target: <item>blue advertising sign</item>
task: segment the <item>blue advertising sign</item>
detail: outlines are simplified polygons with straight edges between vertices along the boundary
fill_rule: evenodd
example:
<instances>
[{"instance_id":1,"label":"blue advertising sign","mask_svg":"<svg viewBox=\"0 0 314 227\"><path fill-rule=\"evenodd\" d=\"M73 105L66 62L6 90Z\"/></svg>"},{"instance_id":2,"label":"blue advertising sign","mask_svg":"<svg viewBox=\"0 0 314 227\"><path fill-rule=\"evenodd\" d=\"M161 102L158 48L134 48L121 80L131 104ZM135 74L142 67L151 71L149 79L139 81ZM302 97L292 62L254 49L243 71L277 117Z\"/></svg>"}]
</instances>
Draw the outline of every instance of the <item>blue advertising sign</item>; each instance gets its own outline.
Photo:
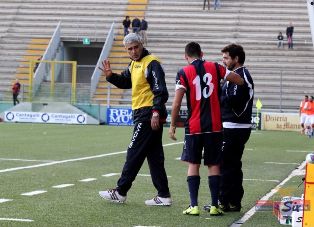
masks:
<instances>
[{"instance_id":1,"label":"blue advertising sign","mask_svg":"<svg viewBox=\"0 0 314 227\"><path fill-rule=\"evenodd\" d=\"M132 114L132 109L124 108L108 108L107 111L107 124L110 125L133 125Z\"/></svg>"}]
</instances>

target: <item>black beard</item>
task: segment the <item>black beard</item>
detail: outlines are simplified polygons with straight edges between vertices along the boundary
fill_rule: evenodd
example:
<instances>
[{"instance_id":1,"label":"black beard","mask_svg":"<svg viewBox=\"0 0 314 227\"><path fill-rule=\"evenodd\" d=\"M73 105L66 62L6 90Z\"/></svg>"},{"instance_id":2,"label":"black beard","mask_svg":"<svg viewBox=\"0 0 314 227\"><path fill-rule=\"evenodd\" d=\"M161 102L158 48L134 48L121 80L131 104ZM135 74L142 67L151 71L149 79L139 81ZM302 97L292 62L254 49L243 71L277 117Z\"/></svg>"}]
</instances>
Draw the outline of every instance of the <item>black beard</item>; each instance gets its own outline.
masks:
<instances>
[{"instance_id":1,"label":"black beard","mask_svg":"<svg viewBox=\"0 0 314 227\"><path fill-rule=\"evenodd\" d=\"M235 64L233 64L229 66L228 69L228 70L233 71L235 67Z\"/></svg>"}]
</instances>

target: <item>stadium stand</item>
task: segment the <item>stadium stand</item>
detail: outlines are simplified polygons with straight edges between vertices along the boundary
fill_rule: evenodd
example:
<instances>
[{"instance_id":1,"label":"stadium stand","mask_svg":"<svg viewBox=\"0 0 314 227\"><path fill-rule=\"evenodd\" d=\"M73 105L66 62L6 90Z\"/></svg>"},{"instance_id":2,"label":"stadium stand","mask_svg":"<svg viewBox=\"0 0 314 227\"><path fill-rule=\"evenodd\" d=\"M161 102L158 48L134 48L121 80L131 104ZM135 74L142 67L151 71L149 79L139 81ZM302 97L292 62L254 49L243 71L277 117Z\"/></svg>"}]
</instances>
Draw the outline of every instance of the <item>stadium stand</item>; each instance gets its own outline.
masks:
<instances>
[{"instance_id":1,"label":"stadium stand","mask_svg":"<svg viewBox=\"0 0 314 227\"><path fill-rule=\"evenodd\" d=\"M114 105L125 104L130 104L130 94L128 91L124 91L120 89L116 89L107 82L104 76L102 76L99 82L95 93L92 99L93 102L99 103L103 103L107 101L108 97L108 92L110 92L110 100L111 98L110 104ZM114 42L109 57L110 62L114 72L119 73L127 66L130 60L123 46L123 28L121 25L121 20L120 18ZM129 0L122 20L126 16L130 16L130 20L133 20L134 17L142 18L145 14L146 9L147 5L147 0ZM107 90L112 87L114 89Z\"/></svg>"},{"instance_id":2,"label":"stadium stand","mask_svg":"<svg viewBox=\"0 0 314 227\"><path fill-rule=\"evenodd\" d=\"M127 4L127 0L112 1L106 0L94 0L90 1L76 0L56 0L52 1L42 0L27 0L23 1L17 0L5 0L0 2L0 48L0 92L2 100L11 100L11 83L16 77L20 77L21 68L25 68L24 63L24 57L28 55L36 59L39 54L29 53L29 47L35 39L50 39L59 21L62 23L62 41L74 42L81 41L82 37L91 37L92 42L104 42L109 29L113 21L117 21L123 18ZM28 82L24 81L25 85Z\"/></svg>"},{"instance_id":3,"label":"stadium stand","mask_svg":"<svg viewBox=\"0 0 314 227\"><path fill-rule=\"evenodd\" d=\"M314 80L313 74L314 64L314 55L307 12L306 3L301 0L268 0L264 1L254 0L242 0L238 1L226 0L222 1L222 7L217 10L203 10L202 1L180 0L175 1L163 0L118 0L114 1L104 0L93 0L89 1L77 0L55 0L51 1L43 0L5 0L1 3L0 14L0 93L5 94L9 92L11 81L15 78L17 70L26 54L32 39L46 39L50 37L58 22L62 21L62 40L74 42L87 35L92 38L94 42L103 42L112 22L116 22L116 35L110 58L114 71L119 72L125 68L129 60L121 44L123 38L121 23L125 15L142 17L144 15L149 23L148 36L148 49L161 58L166 74L170 96L169 103L173 102L174 82L177 70L186 64L183 54L185 44L190 41L198 41L202 46L207 60L220 62L221 56L220 49L233 41L244 46L247 54L246 64L255 80L256 88L255 99L260 98L265 108L296 109L304 94L312 95ZM276 49L276 36L280 30L285 35L285 30L291 20L295 28L294 37L294 50L282 49ZM102 77L93 101L102 103L106 102L107 85ZM112 90L113 98L126 100L123 104L129 104L130 91L119 92Z\"/></svg>"},{"instance_id":4,"label":"stadium stand","mask_svg":"<svg viewBox=\"0 0 314 227\"><path fill-rule=\"evenodd\" d=\"M208 60L221 62L221 48L231 42L235 42L244 46L247 56L246 64L254 78L256 87L255 99L260 98L265 108L280 108L297 109L301 97L305 94L313 94L314 77L312 72L314 67L314 53L312 44L306 2L299 0L289 0L285 1L273 0L260 1L256 0L246 0L236 1L226 0L222 1L222 7L217 10L202 10L202 1L177 0L177 1L151 0L146 12L146 17L150 24L148 33L149 49L162 58L166 73L169 89L173 94L174 79L177 69L187 63L183 58L184 45L191 40L199 41ZM295 28L294 37L295 46L293 51L287 50L287 44L284 50L276 48L276 36L280 30L283 34L291 20Z\"/></svg>"}]
</instances>

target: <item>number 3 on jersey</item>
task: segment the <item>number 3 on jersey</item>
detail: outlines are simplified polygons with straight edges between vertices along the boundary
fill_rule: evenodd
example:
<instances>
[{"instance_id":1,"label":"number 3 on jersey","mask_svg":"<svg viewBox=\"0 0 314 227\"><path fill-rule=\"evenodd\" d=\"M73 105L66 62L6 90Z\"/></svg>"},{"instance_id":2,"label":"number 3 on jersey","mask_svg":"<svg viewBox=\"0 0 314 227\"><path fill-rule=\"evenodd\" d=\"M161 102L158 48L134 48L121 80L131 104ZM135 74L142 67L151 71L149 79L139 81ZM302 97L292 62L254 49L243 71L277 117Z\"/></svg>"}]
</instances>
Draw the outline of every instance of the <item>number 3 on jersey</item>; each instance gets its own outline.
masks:
<instances>
[{"instance_id":1,"label":"number 3 on jersey","mask_svg":"<svg viewBox=\"0 0 314 227\"><path fill-rule=\"evenodd\" d=\"M203 91L202 92L201 85L200 77L198 74L193 81L193 85L195 85L196 96L196 100L200 100L202 95L205 99L209 97L212 93L214 89L214 85L212 82L212 76L210 73L206 73L202 78L206 85L203 89Z\"/></svg>"}]
</instances>

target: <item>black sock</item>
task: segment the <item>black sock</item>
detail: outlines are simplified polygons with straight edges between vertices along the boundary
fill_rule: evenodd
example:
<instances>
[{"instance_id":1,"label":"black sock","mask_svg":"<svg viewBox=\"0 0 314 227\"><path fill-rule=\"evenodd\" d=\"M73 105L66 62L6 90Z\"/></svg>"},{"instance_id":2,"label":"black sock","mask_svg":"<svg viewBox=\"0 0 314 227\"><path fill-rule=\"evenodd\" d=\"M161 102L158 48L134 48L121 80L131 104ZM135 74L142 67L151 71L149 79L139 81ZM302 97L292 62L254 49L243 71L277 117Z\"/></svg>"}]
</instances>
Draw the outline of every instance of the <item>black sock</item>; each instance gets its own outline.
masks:
<instances>
[{"instance_id":1,"label":"black sock","mask_svg":"<svg viewBox=\"0 0 314 227\"><path fill-rule=\"evenodd\" d=\"M198 194L200 182L200 176L188 176L187 179L189 191L191 204L189 205L194 206L198 206Z\"/></svg>"},{"instance_id":2,"label":"black sock","mask_svg":"<svg viewBox=\"0 0 314 227\"><path fill-rule=\"evenodd\" d=\"M219 187L220 185L220 175L214 175L212 176L208 176L208 182L211 195L212 201L212 205L214 206L218 206Z\"/></svg>"}]
</instances>

